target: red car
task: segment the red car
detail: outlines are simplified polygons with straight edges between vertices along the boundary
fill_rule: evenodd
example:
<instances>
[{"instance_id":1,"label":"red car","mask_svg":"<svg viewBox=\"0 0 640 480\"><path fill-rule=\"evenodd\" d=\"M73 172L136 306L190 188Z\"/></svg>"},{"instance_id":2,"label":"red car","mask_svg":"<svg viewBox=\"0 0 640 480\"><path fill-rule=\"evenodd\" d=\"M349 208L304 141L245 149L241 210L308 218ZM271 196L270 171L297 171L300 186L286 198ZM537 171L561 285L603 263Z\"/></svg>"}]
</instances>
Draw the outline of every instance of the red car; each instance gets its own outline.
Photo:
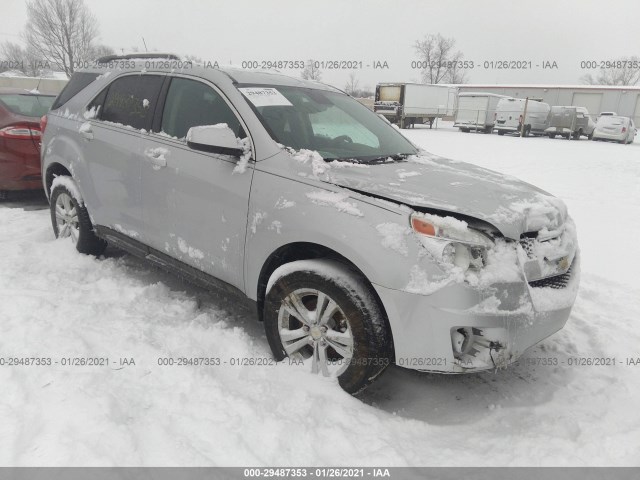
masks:
<instances>
[{"instance_id":1,"label":"red car","mask_svg":"<svg viewBox=\"0 0 640 480\"><path fill-rule=\"evenodd\" d=\"M55 95L44 94L17 88L0 87L0 199L6 198L7 191L42 189L40 154L41 131L40 126L40 118L48 112L55 99Z\"/></svg>"}]
</instances>

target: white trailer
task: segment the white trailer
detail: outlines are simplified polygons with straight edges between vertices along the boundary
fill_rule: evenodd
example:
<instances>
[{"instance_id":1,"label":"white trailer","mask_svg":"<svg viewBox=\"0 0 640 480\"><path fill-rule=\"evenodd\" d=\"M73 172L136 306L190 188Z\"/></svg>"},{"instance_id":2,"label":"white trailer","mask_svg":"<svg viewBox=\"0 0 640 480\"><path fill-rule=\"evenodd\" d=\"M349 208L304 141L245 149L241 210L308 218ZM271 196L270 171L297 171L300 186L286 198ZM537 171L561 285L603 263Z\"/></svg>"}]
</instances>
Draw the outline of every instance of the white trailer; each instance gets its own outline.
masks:
<instances>
[{"instance_id":1,"label":"white trailer","mask_svg":"<svg viewBox=\"0 0 640 480\"><path fill-rule=\"evenodd\" d=\"M440 85L405 83L385 83L376 85L376 93L374 107L374 112L382 115L390 121L404 128L428 122L432 126L435 119L453 115L455 111L455 105L457 91L455 87Z\"/></svg>"},{"instance_id":2,"label":"white trailer","mask_svg":"<svg viewBox=\"0 0 640 480\"><path fill-rule=\"evenodd\" d=\"M530 99L529 100L518 98L503 98L499 100L496 109L496 119L495 128L499 135L523 131L523 136L529 136L529 134L546 135L545 131L549 126L549 122L551 107L546 103ZM526 105L526 118L523 118L525 110Z\"/></svg>"},{"instance_id":3,"label":"white trailer","mask_svg":"<svg viewBox=\"0 0 640 480\"><path fill-rule=\"evenodd\" d=\"M497 103L503 98L509 98L502 95L480 92L465 92L458 95L457 107L454 122L454 127L458 127L462 132L468 132L471 130L482 131L486 133L491 133L495 124Z\"/></svg>"}]
</instances>

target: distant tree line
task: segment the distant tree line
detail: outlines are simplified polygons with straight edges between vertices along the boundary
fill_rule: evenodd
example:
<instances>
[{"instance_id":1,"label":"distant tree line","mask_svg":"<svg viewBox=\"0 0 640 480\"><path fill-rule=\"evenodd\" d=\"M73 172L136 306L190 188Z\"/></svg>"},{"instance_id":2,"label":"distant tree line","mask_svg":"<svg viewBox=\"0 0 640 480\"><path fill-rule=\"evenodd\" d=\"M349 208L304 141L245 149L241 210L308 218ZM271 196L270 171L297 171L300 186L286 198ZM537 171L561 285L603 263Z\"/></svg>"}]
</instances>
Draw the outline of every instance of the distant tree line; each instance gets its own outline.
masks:
<instances>
[{"instance_id":1,"label":"distant tree line","mask_svg":"<svg viewBox=\"0 0 640 480\"><path fill-rule=\"evenodd\" d=\"M629 57L621 57L609 62L611 68L601 68L597 75L587 74L581 78L582 82L589 85L608 85L631 86L640 84L640 57L635 56Z\"/></svg>"}]
</instances>

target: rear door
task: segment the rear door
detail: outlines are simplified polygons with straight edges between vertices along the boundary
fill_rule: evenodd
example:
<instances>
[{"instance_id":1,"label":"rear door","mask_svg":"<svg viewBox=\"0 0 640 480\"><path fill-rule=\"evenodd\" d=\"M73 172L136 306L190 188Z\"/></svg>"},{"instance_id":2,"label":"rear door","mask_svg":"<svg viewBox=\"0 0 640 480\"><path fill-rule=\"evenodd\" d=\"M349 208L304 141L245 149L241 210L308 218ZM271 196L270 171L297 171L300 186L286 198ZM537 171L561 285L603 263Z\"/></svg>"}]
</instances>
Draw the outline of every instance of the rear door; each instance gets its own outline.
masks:
<instances>
[{"instance_id":1,"label":"rear door","mask_svg":"<svg viewBox=\"0 0 640 480\"><path fill-rule=\"evenodd\" d=\"M81 126L79 133L84 139L84 154L87 161L88 173L92 188L86 189L95 223L109 227L140 241L143 228L141 194L141 176L142 146L151 126L154 112L165 75L142 75L137 73L118 77L92 101L88 108L88 117L96 115Z\"/></svg>"},{"instance_id":2,"label":"rear door","mask_svg":"<svg viewBox=\"0 0 640 480\"><path fill-rule=\"evenodd\" d=\"M244 247L247 225L248 203L253 167L251 162L244 172L234 171L238 161L237 157L191 150L184 139L190 127L226 123L240 139L246 137L245 130L237 114L220 91L211 84L197 79L176 76L171 79L161 113L156 120L154 132L143 144L143 154L146 158L142 167L142 206L144 222L144 236L151 247L230 284L244 291L243 269Z\"/></svg>"}]
</instances>

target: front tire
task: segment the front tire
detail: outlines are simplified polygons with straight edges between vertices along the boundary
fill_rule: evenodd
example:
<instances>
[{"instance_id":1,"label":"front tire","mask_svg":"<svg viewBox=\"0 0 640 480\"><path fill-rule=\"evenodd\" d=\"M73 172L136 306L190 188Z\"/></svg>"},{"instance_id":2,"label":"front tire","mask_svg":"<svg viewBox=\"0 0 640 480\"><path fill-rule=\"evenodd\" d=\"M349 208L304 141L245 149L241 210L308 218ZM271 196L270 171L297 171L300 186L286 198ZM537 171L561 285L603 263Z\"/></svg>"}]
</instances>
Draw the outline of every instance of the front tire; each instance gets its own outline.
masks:
<instances>
[{"instance_id":1,"label":"front tire","mask_svg":"<svg viewBox=\"0 0 640 480\"><path fill-rule=\"evenodd\" d=\"M66 186L59 184L54 187L51 193L50 204L51 219L54 232L56 238L70 238L76 248L80 253L98 256L103 253L107 245L105 241L96 236L95 232L86 207L78 201L70 190Z\"/></svg>"},{"instance_id":2,"label":"front tire","mask_svg":"<svg viewBox=\"0 0 640 480\"><path fill-rule=\"evenodd\" d=\"M269 282L264 305L264 327L269 344L276 360L280 361L287 357L310 364L312 373L317 373L338 378L340 386L347 392L354 395L362 391L378 377L393 360L393 342L383 314L377 300L364 279L339 262L326 260L303 260L286 264L276 269Z\"/></svg>"}]
</instances>

